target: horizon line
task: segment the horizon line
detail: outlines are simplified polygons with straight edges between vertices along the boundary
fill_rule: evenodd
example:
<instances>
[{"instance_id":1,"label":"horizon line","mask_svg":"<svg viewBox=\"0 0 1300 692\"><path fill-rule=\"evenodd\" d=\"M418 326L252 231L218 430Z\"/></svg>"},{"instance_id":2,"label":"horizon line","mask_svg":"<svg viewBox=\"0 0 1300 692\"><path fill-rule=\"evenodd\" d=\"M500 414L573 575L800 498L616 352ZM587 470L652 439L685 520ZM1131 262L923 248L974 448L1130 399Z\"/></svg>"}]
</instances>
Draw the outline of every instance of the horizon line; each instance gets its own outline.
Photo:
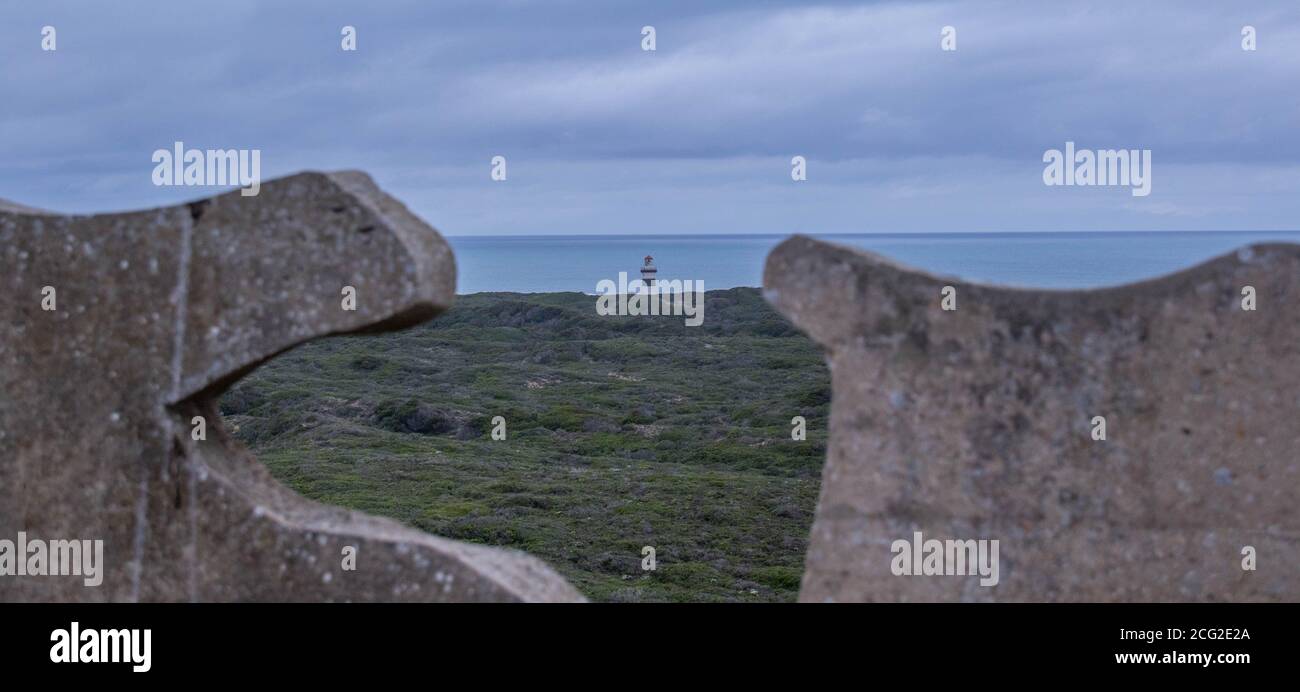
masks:
<instances>
[{"instance_id":1,"label":"horizon line","mask_svg":"<svg viewBox=\"0 0 1300 692\"><path fill-rule=\"evenodd\" d=\"M786 233L760 232L657 233L598 233L472 234L440 234L445 238L571 238L594 237L659 238L735 237L786 237L801 235L816 237L858 236L900 236L1025 235L1149 234L1242 234L1265 233L1300 234L1300 229L1261 229L1243 230L1213 229L1175 230L1068 230L1046 231L873 231L851 232L813 232L797 231Z\"/></svg>"}]
</instances>

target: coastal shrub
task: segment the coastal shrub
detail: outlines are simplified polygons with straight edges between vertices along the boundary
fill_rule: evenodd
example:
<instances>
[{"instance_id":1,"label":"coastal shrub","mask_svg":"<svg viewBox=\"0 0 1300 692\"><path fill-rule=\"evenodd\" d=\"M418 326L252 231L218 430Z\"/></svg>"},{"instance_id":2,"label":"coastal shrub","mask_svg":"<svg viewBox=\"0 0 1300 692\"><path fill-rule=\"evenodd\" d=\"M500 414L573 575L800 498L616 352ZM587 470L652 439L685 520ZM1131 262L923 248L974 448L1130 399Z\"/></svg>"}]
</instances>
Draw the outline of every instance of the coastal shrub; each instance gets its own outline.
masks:
<instances>
[{"instance_id":1,"label":"coastal shrub","mask_svg":"<svg viewBox=\"0 0 1300 692\"><path fill-rule=\"evenodd\" d=\"M455 432L459 426L457 420L449 413L413 398L404 401L386 400L377 407L375 413L376 421L385 429L397 432L406 432L424 434L445 434Z\"/></svg>"},{"instance_id":2,"label":"coastal shrub","mask_svg":"<svg viewBox=\"0 0 1300 692\"><path fill-rule=\"evenodd\" d=\"M262 406L267 400L267 396L260 382L245 380L221 397L219 408L222 415L238 415L248 413Z\"/></svg>"},{"instance_id":3,"label":"coastal shrub","mask_svg":"<svg viewBox=\"0 0 1300 692\"><path fill-rule=\"evenodd\" d=\"M569 406L560 406L544 411L537 420L539 426L552 430L563 430L573 432L581 431L586 417L586 413Z\"/></svg>"},{"instance_id":4,"label":"coastal shrub","mask_svg":"<svg viewBox=\"0 0 1300 692\"><path fill-rule=\"evenodd\" d=\"M373 371L381 367L385 364L386 360L376 356L368 354L364 354L352 358L349 364L352 369L362 371Z\"/></svg>"},{"instance_id":5,"label":"coastal shrub","mask_svg":"<svg viewBox=\"0 0 1300 692\"><path fill-rule=\"evenodd\" d=\"M800 586L802 573L799 568L780 566L770 566L754 569L751 576L754 580L762 584L775 589L797 591Z\"/></svg>"}]
</instances>

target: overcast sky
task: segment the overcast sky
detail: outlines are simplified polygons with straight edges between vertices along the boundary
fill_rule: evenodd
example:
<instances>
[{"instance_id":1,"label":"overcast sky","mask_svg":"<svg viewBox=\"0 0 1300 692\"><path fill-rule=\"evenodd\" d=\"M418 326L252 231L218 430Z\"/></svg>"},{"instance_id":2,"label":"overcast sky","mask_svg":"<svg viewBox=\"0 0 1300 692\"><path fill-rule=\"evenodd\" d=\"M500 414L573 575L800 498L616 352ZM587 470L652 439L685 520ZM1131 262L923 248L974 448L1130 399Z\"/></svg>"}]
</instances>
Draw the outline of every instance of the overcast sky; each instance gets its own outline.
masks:
<instances>
[{"instance_id":1,"label":"overcast sky","mask_svg":"<svg viewBox=\"0 0 1300 692\"><path fill-rule=\"evenodd\" d=\"M445 234L812 232L1185 229L1272 230L1300 228L1300 2L899 2L807 4L752 1L324 1L0 1L0 198L68 212L132 209L209 196L212 188L155 187L151 153L181 140L190 147L261 149L264 180L303 170L362 169ZM1047 187L1042 183L1043 153L1069 140L1081 148L1150 148L1154 166L1151 196L1134 198L1126 188ZM790 158L807 157L808 181L792 182ZM358 51L340 50L342 26L356 26ZM507 157L508 180L490 180L490 160ZM957 51L939 49L944 25L957 29ZM57 29L57 51L41 51L41 28ZM1256 27L1258 50L1242 51L1242 26ZM657 51L641 50L643 25L656 27Z\"/></svg>"}]
</instances>

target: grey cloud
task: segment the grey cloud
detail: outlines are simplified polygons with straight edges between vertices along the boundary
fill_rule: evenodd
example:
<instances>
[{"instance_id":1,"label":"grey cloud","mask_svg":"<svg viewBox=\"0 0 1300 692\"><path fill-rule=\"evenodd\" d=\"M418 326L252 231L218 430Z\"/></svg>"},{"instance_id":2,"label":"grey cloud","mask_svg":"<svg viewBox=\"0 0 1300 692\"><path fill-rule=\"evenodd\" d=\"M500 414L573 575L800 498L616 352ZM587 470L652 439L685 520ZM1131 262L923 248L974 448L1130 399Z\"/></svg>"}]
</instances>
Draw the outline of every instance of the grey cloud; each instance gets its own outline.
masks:
<instances>
[{"instance_id":1,"label":"grey cloud","mask_svg":"<svg viewBox=\"0 0 1300 692\"><path fill-rule=\"evenodd\" d=\"M149 154L179 139L195 147L260 148L268 177L307 168L364 167L435 223L454 233L811 231L1141 228L1294 228L1300 147L1300 13L1283 1L1250 6L1185 2L997 3L563 2L331 3L226 1L197 7L165 2L36 4L0 9L3 105L0 109L0 196L71 212L170 203L204 192L151 186ZM1156 162L1155 194L1146 206L1108 190L1044 190L1038 177L1042 151L1070 139L1085 147L1151 148ZM507 154L512 178L502 188L487 181L488 159ZM789 156L810 158L809 183L790 186ZM59 52L39 52L39 27L48 23L59 28ZM1241 52L1238 31L1248 22L1259 30L1259 51ZM338 51L340 26L358 26L360 51ZM939 28L957 26L958 52L939 51ZM657 26L659 51L639 50L641 25Z\"/></svg>"}]
</instances>

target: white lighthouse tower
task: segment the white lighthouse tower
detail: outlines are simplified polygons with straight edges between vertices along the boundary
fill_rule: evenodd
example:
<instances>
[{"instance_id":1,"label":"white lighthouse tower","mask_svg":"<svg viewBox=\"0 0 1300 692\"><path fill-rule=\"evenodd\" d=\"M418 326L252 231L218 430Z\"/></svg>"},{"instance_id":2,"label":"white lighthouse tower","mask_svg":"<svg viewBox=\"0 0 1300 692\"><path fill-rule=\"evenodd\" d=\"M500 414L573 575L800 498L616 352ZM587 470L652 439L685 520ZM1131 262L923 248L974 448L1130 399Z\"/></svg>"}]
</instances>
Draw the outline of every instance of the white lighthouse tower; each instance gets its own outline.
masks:
<instances>
[{"instance_id":1,"label":"white lighthouse tower","mask_svg":"<svg viewBox=\"0 0 1300 692\"><path fill-rule=\"evenodd\" d=\"M652 289L655 285L657 270L653 263L653 256L647 255L644 259L644 264L641 270L641 278L644 284Z\"/></svg>"}]
</instances>

